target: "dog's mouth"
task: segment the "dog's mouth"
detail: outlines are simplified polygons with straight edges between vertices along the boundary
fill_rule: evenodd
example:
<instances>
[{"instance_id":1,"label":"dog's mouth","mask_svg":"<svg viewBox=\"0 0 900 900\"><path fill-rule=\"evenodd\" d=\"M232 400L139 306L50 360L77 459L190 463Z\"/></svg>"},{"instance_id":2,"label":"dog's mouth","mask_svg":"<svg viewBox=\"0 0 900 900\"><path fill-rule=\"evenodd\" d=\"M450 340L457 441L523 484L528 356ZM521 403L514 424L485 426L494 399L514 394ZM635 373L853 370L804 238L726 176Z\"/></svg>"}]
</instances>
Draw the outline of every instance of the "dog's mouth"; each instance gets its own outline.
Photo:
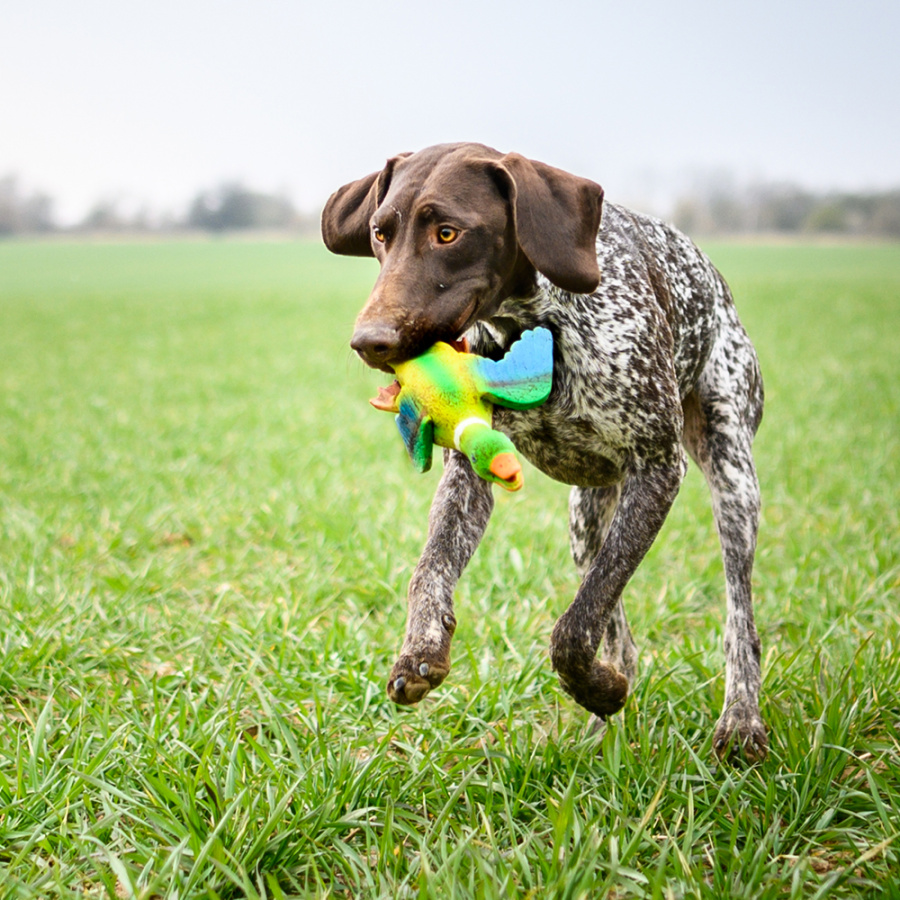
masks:
<instances>
[{"instance_id":1,"label":"dog's mouth","mask_svg":"<svg viewBox=\"0 0 900 900\"><path fill-rule=\"evenodd\" d=\"M466 306L451 328L451 333L458 336L447 342L451 344L464 339L465 334L476 320L478 311L480 307L479 298L476 294Z\"/></svg>"},{"instance_id":2,"label":"dog's mouth","mask_svg":"<svg viewBox=\"0 0 900 900\"><path fill-rule=\"evenodd\" d=\"M465 334L455 340L446 342L458 352L463 353L470 353L470 344L468 339Z\"/></svg>"},{"instance_id":3,"label":"dog's mouth","mask_svg":"<svg viewBox=\"0 0 900 900\"><path fill-rule=\"evenodd\" d=\"M476 295L467 305L461 313L444 333L437 336L413 355L410 359L415 358L428 350L428 348L439 342L448 344L459 352L470 353L470 346L466 334L477 320L480 306L479 299ZM394 365L409 360L395 360Z\"/></svg>"},{"instance_id":4,"label":"dog's mouth","mask_svg":"<svg viewBox=\"0 0 900 900\"><path fill-rule=\"evenodd\" d=\"M418 357L436 342L444 342L461 350L464 336L477 320L481 307L480 294L474 293L455 317L445 321L445 325L432 321L428 321L427 312L409 315L400 325L377 322L358 324L351 345L366 364L388 374L394 374L396 366Z\"/></svg>"}]
</instances>

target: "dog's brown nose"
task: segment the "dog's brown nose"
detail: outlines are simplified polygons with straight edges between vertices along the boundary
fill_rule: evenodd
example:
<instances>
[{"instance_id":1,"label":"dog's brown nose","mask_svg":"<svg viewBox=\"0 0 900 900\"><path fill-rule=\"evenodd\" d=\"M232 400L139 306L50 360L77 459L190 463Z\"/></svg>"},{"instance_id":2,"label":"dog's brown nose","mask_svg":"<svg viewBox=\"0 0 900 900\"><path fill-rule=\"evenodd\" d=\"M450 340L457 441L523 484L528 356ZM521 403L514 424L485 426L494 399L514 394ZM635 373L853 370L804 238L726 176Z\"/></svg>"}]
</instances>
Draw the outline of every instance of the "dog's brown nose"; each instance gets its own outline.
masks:
<instances>
[{"instance_id":1,"label":"dog's brown nose","mask_svg":"<svg viewBox=\"0 0 900 900\"><path fill-rule=\"evenodd\" d=\"M369 365L375 367L381 367L394 357L400 342L400 335L398 330L392 326L379 324L363 324L356 327L350 343L351 348Z\"/></svg>"}]
</instances>

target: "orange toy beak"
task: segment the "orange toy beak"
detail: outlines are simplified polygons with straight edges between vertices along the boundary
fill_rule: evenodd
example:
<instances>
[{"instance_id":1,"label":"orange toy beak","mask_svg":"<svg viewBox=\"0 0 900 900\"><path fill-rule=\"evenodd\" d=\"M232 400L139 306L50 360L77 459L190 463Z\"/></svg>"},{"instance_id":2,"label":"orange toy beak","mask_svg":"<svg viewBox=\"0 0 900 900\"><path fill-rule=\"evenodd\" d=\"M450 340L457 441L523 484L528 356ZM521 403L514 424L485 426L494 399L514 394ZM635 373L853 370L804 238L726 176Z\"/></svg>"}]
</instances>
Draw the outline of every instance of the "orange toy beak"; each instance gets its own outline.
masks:
<instances>
[{"instance_id":1,"label":"orange toy beak","mask_svg":"<svg viewBox=\"0 0 900 900\"><path fill-rule=\"evenodd\" d=\"M512 453L506 452L497 455L490 464L490 472L501 481L503 487L511 491L521 489L524 480L520 463Z\"/></svg>"}]
</instances>

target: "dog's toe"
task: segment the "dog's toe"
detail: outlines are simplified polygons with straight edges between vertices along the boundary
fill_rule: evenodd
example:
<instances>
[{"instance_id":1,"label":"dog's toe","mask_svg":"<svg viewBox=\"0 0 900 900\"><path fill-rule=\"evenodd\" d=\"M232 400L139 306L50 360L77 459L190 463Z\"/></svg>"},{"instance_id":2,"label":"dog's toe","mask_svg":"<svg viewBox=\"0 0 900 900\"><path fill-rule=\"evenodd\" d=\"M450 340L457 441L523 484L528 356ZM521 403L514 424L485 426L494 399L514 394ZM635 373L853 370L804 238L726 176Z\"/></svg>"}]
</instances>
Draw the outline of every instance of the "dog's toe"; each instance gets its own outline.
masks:
<instances>
[{"instance_id":1,"label":"dog's toe","mask_svg":"<svg viewBox=\"0 0 900 900\"><path fill-rule=\"evenodd\" d=\"M753 765L762 762L767 757L768 751L767 729L756 708L744 708L736 706L727 710L720 719L713 736L713 749L719 759L736 765L745 764Z\"/></svg>"},{"instance_id":2,"label":"dog's toe","mask_svg":"<svg viewBox=\"0 0 900 900\"><path fill-rule=\"evenodd\" d=\"M432 686L423 679L408 680L402 675L390 680L387 688L388 694L392 701L400 705L411 705L416 703L426 695Z\"/></svg>"},{"instance_id":3,"label":"dog's toe","mask_svg":"<svg viewBox=\"0 0 900 900\"><path fill-rule=\"evenodd\" d=\"M449 664L403 655L394 665L387 686L387 691L391 700L400 705L412 705L424 698L431 689L437 687L445 678L449 670Z\"/></svg>"}]
</instances>

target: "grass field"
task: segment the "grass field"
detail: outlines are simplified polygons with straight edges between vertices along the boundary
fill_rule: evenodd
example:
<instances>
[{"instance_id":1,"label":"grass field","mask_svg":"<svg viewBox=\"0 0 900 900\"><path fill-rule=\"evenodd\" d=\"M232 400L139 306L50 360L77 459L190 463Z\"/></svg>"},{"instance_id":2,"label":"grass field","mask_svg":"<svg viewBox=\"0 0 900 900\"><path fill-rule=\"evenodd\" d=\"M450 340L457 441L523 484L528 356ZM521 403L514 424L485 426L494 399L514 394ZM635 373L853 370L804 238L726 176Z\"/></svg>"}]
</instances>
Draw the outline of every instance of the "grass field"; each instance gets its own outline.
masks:
<instances>
[{"instance_id":1,"label":"grass field","mask_svg":"<svg viewBox=\"0 0 900 900\"><path fill-rule=\"evenodd\" d=\"M419 709L397 709L387 700L384 685L403 632L406 585L419 550L438 472L415 476L389 418L365 404L382 379L353 359L347 344L353 317L373 278L371 262L332 258L318 245L216 241L146 244L0 243L0 896L12 898L141 897L698 898L900 897L900 514L900 246L710 245L708 251L730 281L762 361L769 397L756 451L765 502L755 579L771 752L766 764L746 770L714 765L709 740L722 703L723 579L705 485L692 470L661 536L626 592L626 602L642 655L637 689L596 750L582 713L558 688L545 651L553 623L577 589L565 532L567 490L529 469L521 494L499 496L491 526L457 593L458 625L451 676Z\"/></svg>"}]
</instances>

